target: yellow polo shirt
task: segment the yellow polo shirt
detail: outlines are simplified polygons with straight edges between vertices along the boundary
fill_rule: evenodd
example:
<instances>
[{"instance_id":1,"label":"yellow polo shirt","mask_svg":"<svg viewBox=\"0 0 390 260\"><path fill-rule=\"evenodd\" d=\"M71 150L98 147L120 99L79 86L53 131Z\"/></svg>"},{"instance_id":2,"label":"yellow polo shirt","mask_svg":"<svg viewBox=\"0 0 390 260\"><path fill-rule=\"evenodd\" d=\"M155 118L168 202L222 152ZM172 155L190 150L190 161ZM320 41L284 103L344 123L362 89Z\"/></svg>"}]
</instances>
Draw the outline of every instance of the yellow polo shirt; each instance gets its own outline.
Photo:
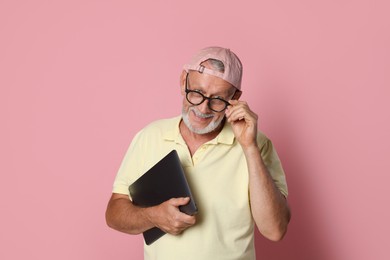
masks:
<instances>
[{"instance_id":1,"label":"yellow polo shirt","mask_svg":"<svg viewBox=\"0 0 390 260\"><path fill-rule=\"evenodd\" d=\"M167 234L149 246L144 245L144 251L145 259L171 260L182 259L190 260L207 259L213 260L218 259L255 259L254 236L254 225L249 202L249 181L246 160L241 147L234 137L230 124L226 123L220 134L214 139L201 146L192 157L179 131L180 116L175 118L159 120L147 126L135 136L122 162L113 186L113 193L129 194L127 187L173 149L177 150L184 170L198 208L197 223L177 236ZM269 139L263 134L259 132L257 140L261 151L262 157L276 185L286 197L288 192L284 173L278 156Z\"/></svg>"}]
</instances>

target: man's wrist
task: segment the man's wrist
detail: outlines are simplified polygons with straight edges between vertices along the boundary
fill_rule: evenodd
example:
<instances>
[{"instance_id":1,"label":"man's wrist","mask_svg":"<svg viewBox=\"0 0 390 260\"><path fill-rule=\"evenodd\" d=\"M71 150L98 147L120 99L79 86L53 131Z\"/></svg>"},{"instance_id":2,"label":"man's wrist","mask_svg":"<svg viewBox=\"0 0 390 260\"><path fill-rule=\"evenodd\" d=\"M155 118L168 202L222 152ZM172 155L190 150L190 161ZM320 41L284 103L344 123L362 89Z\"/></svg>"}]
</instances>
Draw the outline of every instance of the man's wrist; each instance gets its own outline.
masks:
<instances>
[{"instance_id":1,"label":"man's wrist","mask_svg":"<svg viewBox=\"0 0 390 260\"><path fill-rule=\"evenodd\" d=\"M153 217L154 211L154 207L148 207L146 208L141 208L141 217L149 223L149 225L156 226L153 220L154 219Z\"/></svg>"},{"instance_id":2,"label":"man's wrist","mask_svg":"<svg viewBox=\"0 0 390 260\"><path fill-rule=\"evenodd\" d=\"M248 145L242 146L243 151L245 155L249 155L255 153L260 153L260 150L256 142L255 142L253 143L252 143Z\"/></svg>"}]
</instances>

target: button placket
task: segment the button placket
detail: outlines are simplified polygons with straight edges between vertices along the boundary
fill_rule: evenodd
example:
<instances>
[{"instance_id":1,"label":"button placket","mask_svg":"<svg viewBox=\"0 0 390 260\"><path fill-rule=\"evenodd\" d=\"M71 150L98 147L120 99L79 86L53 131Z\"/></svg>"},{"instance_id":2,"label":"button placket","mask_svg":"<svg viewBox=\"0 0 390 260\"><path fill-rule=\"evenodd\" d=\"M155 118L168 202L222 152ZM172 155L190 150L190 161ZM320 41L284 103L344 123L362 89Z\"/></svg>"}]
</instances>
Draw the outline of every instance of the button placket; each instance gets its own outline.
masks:
<instances>
[{"instance_id":1,"label":"button placket","mask_svg":"<svg viewBox=\"0 0 390 260\"><path fill-rule=\"evenodd\" d=\"M204 154L207 149L207 145L203 144L202 146L198 148L198 149L195 153L192 158L194 165L195 165Z\"/></svg>"}]
</instances>

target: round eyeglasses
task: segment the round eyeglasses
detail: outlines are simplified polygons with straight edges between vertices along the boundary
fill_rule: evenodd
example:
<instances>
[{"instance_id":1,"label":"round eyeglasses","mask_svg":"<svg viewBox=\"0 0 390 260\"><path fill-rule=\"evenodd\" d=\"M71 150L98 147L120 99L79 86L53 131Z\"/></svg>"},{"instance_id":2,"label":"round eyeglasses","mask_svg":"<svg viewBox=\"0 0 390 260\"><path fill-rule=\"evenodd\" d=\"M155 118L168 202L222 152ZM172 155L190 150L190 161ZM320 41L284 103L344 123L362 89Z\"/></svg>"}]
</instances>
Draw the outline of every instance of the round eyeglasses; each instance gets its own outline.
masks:
<instances>
[{"instance_id":1,"label":"round eyeglasses","mask_svg":"<svg viewBox=\"0 0 390 260\"><path fill-rule=\"evenodd\" d=\"M203 95L200 91L196 90L190 90L188 89L189 73L187 73L186 78L186 87L185 85L186 98L189 103L196 106L201 104L206 100L208 100L208 104L209 109L215 112L221 112L225 110L230 104L229 102L219 97L210 97L212 98Z\"/></svg>"}]
</instances>

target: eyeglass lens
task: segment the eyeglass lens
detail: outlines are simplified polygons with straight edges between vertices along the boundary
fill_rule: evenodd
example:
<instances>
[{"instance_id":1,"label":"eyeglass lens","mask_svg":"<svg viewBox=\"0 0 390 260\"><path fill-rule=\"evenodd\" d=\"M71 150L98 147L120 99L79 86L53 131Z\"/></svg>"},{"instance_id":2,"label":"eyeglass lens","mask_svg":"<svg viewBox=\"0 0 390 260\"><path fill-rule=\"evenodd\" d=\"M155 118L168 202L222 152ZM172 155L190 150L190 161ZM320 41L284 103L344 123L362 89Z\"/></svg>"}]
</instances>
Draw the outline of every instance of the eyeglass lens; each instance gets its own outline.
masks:
<instances>
[{"instance_id":1,"label":"eyeglass lens","mask_svg":"<svg viewBox=\"0 0 390 260\"><path fill-rule=\"evenodd\" d=\"M205 101L203 100L209 99L202 94L202 93L195 91L191 91L190 89L187 93L187 99L191 104L195 105L199 105ZM223 111L228 105L226 102L221 99L217 98L210 98L208 104L210 109L214 111L219 112Z\"/></svg>"}]
</instances>

